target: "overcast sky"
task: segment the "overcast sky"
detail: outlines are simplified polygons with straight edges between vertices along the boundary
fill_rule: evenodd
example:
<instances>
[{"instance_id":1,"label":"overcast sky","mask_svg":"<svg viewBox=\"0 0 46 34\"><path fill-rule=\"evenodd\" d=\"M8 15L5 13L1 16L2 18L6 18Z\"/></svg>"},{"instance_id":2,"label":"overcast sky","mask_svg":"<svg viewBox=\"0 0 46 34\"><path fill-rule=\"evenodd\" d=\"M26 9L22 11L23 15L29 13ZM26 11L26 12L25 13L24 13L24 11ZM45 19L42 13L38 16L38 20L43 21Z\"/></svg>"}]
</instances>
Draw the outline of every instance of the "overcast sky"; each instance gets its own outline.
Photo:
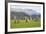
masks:
<instances>
[{"instance_id":1,"label":"overcast sky","mask_svg":"<svg viewBox=\"0 0 46 34\"><path fill-rule=\"evenodd\" d=\"M16 10L17 12L20 12L20 10L23 10L23 9L31 9L37 11L38 13L41 13L41 6L11 5L11 11L15 11ZM23 11L23 12L27 12L27 11ZM21 11L22 12L22 11Z\"/></svg>"}]
</instances>

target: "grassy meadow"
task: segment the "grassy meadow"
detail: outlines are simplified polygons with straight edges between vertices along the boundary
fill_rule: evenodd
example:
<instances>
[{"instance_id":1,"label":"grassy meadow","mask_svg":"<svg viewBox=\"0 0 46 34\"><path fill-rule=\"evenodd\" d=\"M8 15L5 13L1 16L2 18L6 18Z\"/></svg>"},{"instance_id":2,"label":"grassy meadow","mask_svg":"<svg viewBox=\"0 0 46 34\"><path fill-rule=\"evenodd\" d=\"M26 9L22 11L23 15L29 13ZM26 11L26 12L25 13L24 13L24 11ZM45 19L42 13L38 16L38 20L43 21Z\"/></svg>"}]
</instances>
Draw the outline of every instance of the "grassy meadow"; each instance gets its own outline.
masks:
<instances>
[{"instance_id":1,"label":"grassy meadow","mask_svg":"<svg viewBox=\"0 0 46 34\"><path fill-rule=\"evenodd\" d=\"M10 23L12 24L10 24L11 28L31 28L40 27L41 25L40 20L11 20L11 22Z\"/></svg>"}]
</instances>

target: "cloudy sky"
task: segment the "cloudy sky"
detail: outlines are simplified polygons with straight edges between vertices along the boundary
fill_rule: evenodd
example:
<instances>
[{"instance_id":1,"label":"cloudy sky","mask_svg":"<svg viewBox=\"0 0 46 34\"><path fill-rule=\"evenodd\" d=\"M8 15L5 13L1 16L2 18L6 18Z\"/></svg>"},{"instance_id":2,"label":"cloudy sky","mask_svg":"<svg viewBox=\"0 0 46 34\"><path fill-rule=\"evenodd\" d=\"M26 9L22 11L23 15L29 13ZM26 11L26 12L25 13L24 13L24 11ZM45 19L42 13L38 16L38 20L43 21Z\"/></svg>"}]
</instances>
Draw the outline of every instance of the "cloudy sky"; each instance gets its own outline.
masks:
<instances>
[{"instance_id":1,"label":"cloudy sky","mask_svg":"<svg viewBox=\"0 0 46 34\"><path fill-rule=\"evenodd\" d=\"M31 9L39 13L41 13L41 6L33 6L21 5L11 5L11 11L23 12L19 10L24 10L27 9L25 10ZM29 11L22 11L25 12L29 12L29 14L31 10Z\"/></svg>"}]
</instances>

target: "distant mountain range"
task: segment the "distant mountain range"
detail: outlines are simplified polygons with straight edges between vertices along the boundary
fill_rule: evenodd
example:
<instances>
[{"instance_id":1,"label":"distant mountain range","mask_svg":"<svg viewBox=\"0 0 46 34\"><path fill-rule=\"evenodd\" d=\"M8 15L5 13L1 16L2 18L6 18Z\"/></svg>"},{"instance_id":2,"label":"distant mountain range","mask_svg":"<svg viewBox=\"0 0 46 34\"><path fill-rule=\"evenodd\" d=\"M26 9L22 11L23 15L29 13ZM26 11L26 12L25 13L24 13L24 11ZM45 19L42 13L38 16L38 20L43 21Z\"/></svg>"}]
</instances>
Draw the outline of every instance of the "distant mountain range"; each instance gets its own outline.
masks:
<instances>
[{"instance_id":1,"label":"distant mountain range","mask_svg":"<svg viewBox=\"0 0 46 34\"><path fill-rule=\"evenodd\" d=\"M21 17L25 16L29 16L29 15L23 12L11 12L11 15L16 16L23 16Z\"/></svg>"},{"instance_id":2,"label":"distant mountain range","mask_svg":"<svg viewBox=\"0 0 46 34\"><path fill-rule=\"evenodd\" d=\"M16 18L16 19L20 19L26 16L27 17L31 17L29 15L23 12L11 12L11 18L17 17Z\"/></svg>"},{"instance_id":3,"label":"distant mountain range","mask_svg":"<svg viewBox=\"0 0 46 34\"><path fill-rule=\"evenodd\" d=\"M32 15L39 15L41 13L39 13L35 10L30 9L26 9L25 12L27 14L31 16Z\"/></svg>"},{"instance_id":4,"label":"distant mountain range","mask_svg":"<svg viewBox=\"0 0 46 34\"><path fill-rule=\"evenodd\" d=\"M15 11L11 11L11 18L15 17L16 15L17 19L21 19L20 16L22 17L27 16L25 17L30 17L31 16L33 18L39 17L40 19L40 13L36 12L38 11L30 10L29 9L27 10L28 9L24 10L26 12L21 11L19 12Z\"/></svg>"},{"instance_id":5,"label":"distant mountain range","mask_svg":"<svg viewBox=\"0 0 46 34\"><path fill-rule=\"evenodd\" d=\"M28 9L15 9L10 11L15 12L23 12L29 15L37 14L36 15L40 14L40 11L39 14L36 10L30 9L26 8Z\"/></svg>"}]
</instances>

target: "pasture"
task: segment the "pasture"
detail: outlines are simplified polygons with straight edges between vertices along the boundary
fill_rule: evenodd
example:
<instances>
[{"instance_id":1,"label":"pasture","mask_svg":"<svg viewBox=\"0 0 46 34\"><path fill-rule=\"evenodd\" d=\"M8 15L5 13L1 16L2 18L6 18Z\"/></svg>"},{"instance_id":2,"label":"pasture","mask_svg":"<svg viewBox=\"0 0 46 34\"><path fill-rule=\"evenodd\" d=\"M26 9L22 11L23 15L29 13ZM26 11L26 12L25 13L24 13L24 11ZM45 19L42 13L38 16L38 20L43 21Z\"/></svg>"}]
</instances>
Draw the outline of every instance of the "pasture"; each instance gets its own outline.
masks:
<instances>
[{"instance_id":1,"label":"pasture","mask_svg":"<svg viewBox=\"0 0 46 34\"><path fill-rule=\"evenodd\" d=\"M27 20L29 21L23 20L11 20L10 25L11 28L31 28L40 27L41 25L41 24L40 20Z\"/></svg>"}]
</instances>

